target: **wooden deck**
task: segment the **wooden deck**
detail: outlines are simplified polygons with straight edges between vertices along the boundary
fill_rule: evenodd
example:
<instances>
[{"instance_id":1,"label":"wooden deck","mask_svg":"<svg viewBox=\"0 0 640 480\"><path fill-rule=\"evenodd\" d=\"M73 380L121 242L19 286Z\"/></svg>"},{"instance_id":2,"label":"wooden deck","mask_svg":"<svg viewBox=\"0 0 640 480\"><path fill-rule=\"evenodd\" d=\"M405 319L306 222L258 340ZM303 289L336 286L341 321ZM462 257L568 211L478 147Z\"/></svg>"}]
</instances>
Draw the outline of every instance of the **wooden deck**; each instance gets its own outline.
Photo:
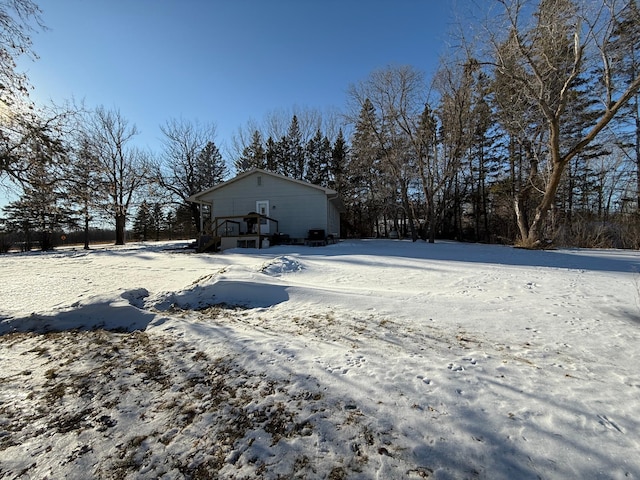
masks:
<instances>
[{"instance_id":1,"label":"wooden deck","mask_svg":"<svg viewBox=\"0 0 640 480\"><path fill-rule=\"evenodd\" d=\"M232 248L263 248L264 242L268 239L270 235L278 231L278 221L272 218L255 213L245 214L247 215L226 216L216 217L212 220L210 228L205 229L200 235L197 242L197 252L212 252L221 251Z\"/></svg>"}]
</instances>

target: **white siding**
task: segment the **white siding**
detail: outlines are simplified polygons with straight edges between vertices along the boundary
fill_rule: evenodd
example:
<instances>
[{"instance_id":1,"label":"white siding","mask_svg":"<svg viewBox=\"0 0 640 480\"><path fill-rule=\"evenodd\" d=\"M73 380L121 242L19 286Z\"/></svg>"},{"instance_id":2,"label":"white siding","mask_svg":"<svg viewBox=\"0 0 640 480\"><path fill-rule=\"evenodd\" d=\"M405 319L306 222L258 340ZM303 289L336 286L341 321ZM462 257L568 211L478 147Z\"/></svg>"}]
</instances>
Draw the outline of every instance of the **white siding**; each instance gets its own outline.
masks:
<instances>
[{"instance_id":1,"label":"white siding","mask_svg":"<svg viewBox=\"0 0 640 480\"><path fill-rule=\"evenodd\" d=\"M292 238L305 238L310 229L323 229L327 234L338 233L333 222L329 223L330 210L334 210L328 201L327 196L323 190L285 179L259 172L256 172L222 186L202 196L202 200L213 202L212 217L242 215L255 211L257 201L268 200L270 205L270 211L268 216L278 221L278 227L279 233L287 234Z\"/></svg>"}]
</instances>

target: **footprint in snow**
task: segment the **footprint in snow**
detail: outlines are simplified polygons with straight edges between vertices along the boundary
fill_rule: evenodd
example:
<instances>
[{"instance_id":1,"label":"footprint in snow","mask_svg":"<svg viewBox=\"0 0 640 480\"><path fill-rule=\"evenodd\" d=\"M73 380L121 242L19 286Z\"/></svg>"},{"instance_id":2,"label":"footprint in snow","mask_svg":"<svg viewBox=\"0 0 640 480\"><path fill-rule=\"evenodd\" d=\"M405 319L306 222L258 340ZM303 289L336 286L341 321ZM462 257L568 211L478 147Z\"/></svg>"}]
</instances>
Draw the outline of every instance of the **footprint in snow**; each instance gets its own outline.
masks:
<instances>
[{"instance_id":1,"label":"footprint in snow","mask_svg":"<svg viewBox=\"0 0 640 480\"><path fill-rule=\"evenodd\" d=\"M272 351L276 354L285 357L285 360L290 362L294 361L296 356L294 352L289 350L288 351L286 347L277 347ZM271 363L273 363L276 361L275 357Z\"/></svg>"},{"instance_id":2,"label":"footprint in snow","mask_svg":"<svg viewBox=\"0 0 640 480\"><path fill-rule=\"evenodd\" d=\"M330 373L336 373L344 375L348 373L349 371L349 369L341 366L332 367L330 366L325 369Z\"/></svg>"},{"instance_id":3,"label":"footprint in snow","mask_svg":"<svg viewBox=\"0 0 640 480\"><path fill-rule=\"evenodd\" d=\"M450 370L454 372L460 372L465 370L463 366L455 364L456 363L449 363L447 367Z\"/></svg>"},{"instance_id":4,"label":"footprint in snow","mask_svg":"<svg viewBox=\"0 0 640 480\"><path fill-rule=\"evenodd\" d=\"M366 362L366 360L363 355L360 355L356 357L352 358L351 358L347 355L346 354L347 357L346 362L347 366L352 367L357 367L357 368L361 367L364 362Z\"/></svg>"},{"instance_id":5,"label":"footprint in snow","mask_svg":"<svg viewBox=\"0 0 640 480\"><path fill-rule=\"evenodd\" d=\"M347 374L351 368L360 368L366 360L363 355L359 355L355 357L350 356L349 354L345 354L346 359L345 362L346 366L340 365L334 366L328 365L324 368L330 373Z\"/></svg>"},{"instance_id":6,"label":"footprint in snow","mask_svg":"<svg viewBox=\"0 0 640 480\"><path fill-rule=\"evenodd\" d=\"M319 358L313 360L320 365L323 369L329 373L334 374L334 373L339 374L345 375L349 372L349 368L347 368L339 364L337 365L332 365Z\"/></svg>"},{"instance_id":7,"label":"footprint in snow","mask_svg":"<svg viewBox=\"0 0 640 480\"><path fill-rule=\"evenodd\" d=\"M597 415L598 420L599 419L598 423L602 425L606 428L618 431L620 433L625 433L623 429L617 425L614 421L610 420L606 415Z\"/></svg>"},{"instance_id":8,"label":"footprint in snow","mask_svg":"<svg viewBox=\"0 0 640 480\"><path fill-rule=\"evenodd\" d=\"M454 372L461 372L465 370L465 367L462 365L454 363L449 363L447 367L450 370ZM464 357L466 358L462 358L462 362L463 362L469 365L466 366L473 366L477 365L477 360L471 357Z\"/></svg>"}]
</instances>

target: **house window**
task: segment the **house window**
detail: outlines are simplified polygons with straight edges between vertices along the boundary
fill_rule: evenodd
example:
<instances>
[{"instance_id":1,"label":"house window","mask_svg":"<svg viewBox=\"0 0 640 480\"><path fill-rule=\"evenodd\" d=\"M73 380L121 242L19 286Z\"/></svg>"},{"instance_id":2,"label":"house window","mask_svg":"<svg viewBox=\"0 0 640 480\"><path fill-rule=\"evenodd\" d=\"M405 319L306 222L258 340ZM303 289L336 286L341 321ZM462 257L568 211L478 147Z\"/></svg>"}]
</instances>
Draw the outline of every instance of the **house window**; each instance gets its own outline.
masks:
<instances>
[{"instance_id":1,"label":"house window","mask_svg":"<svg viewBox=\"0 0 640 480\"><path fill-rule=\"evenodd\" d=\"M257 176L257 185L260 186L262 185L262 178L261 176Z\"/></svg>"}]
</instances>

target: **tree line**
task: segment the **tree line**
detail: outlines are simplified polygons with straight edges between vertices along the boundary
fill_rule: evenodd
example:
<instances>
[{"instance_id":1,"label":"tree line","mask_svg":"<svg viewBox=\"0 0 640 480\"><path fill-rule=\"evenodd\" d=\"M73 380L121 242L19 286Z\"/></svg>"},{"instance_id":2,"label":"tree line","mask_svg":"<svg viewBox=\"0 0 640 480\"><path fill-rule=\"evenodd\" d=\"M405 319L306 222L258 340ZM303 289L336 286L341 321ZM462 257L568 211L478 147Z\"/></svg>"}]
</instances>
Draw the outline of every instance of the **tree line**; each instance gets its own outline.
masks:
<instances>
[{"instance_id":1,"label":"tree line","mask_svg":"<svg viewBox=\"0 0 640 480\"><path fill-rule=\"evenodd\" d=\"M350 133L346 142L341 129L333 144L319 130L304 143L295 115L284 135L273 137L256 128L250 136L235 168L257 166L333 188L340 192L347 208L344 231L355 236L383 236L395 231L415 239L451 238L476 241L501 241L534 248L556 243L589 246L640 247L638 216L640 209L640 112L638 100L640 85L640 14L637 2L581 2L569 0L543 0L533 3L516 0L496 1L502 9L493 22L484 24L482 44L460 39L464 46L444 62L431 80L411 66L392 66L372 72L369 77L349 88L345 121Z\"/></svg>"},{"instance_id":2,"label":"tree line","mask_svg":"<svg viewBox=\"0 0 640 480\"><path fill-rule=\"evenodd\" d=\"M65 229L89 231L97 218L112 218L117 244L124 244L127 220L133 218L133 239L195 235L199 226L199 205L186 202L189 196L224 181L232 173L258 167L337 190L346 205L342 228L344 236L401 236L433 242L436 238L513 243L526 247L542 247L552 244L640 248L640 11L637 0L590 2L574 0L495 0L501 12L483 23L482 40L459 37L460 48L450 53L430 80L413 66L389 66L373 72L367 78L349 87L344 111L329 115L307 110L267 117L264 122L240 128L225 159L215 143L215 126L194 121L170 119L161 128L163 138L160 152L144 152L133 145L137 129L116 110L71 108L61 111L21 109L22 79L11 84L3 78L17 77L10 64L3 64L0 174L21 186L22 196L4 210L3 231L39 232L42 248L50 246L52 233ZM37 17L37 7L29 0L12 2L27 7L18 18ZM29 47L26 23L16 25L23 34L23 51ZM3 58L14 56L3 40Z\"/></svg>"},{"instance_id":3,"label":"tree line","mask_svg":"<svg viewBox=\"0 0 640 480\"><path fill-rule=\"evenodd\" d=\"M35 242L43 250L53 248L61 232L82 231L84 247L89 249L90 237L95 229L102 230L105 222L112 222L116 245L123 245L126 240L128 220L134 220L128 237L135 240L167 238L191 238L197 233L199 211L185 201L187 197L220 182L227 177L228 169L214 141L215 131L213 127L181 120L170 120L160 129L163 133L163 151L157 155L141 149L132 142L139 131L116 109L110 110L100 107L88 111L78 108L69 109L64 113L66 130L58 132L60 148L51 154L38 150L38 137L25 138L25 148L33 148L27 167L16 175L22 188L22 196L4 208L3 227L6 233L21 232L20 239L28 250Z\"/></svg>"}]
</instances>

